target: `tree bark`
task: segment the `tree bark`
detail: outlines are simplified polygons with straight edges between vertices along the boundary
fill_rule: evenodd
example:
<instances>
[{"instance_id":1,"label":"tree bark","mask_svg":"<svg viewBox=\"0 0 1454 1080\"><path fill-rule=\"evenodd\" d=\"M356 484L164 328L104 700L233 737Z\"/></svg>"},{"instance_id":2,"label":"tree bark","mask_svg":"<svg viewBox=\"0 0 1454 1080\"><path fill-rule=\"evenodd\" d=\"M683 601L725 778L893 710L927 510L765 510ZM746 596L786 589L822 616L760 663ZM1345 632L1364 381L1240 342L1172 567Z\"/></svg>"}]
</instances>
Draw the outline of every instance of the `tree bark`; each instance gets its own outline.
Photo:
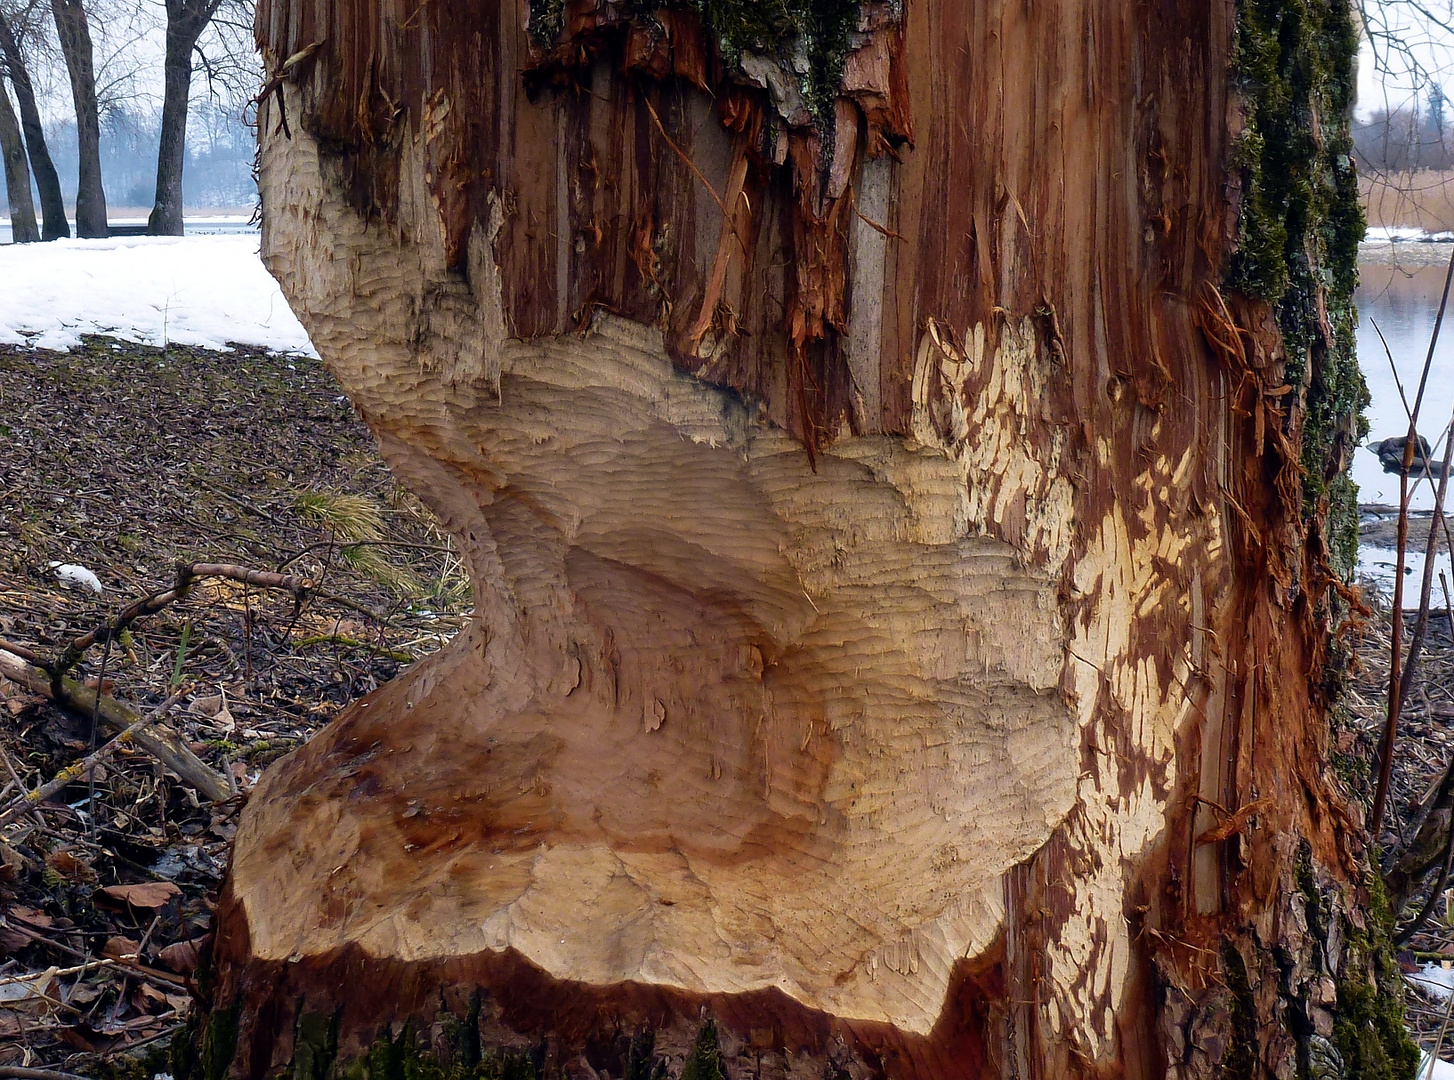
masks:
<instances>
[{"instance_id":1,"label":"tree bark","mask_svg":"<svg viewBox=\"0 0 1454 1080\"><path fill-rule=\"evenodd\" d=\"M155 235L183 235L184 192L183 175L186 153L186 128L192 72L192 53L201 34L210 21L218 6L217 0L167 0L168 20L164 69L164 98L159 150L155 202L148 223L148 231Z\"/></svg>"},{"instance_id":2,"label":"tree bark","mask_svg":"<svg viewBox=\"0 0 1454 1080\"><path fill-rule=\"evenodd\" d=\"M77 123L79 171L76 205L76 229L79 237L103 238L108 235L106 200L100 166L100 132L98 103L96 93L93 53L88 21L82 0L51 0L51 6L69 76Z\"/></svg>"},{"instance_id":3,"label":"tree bark","mask_svg":"<svg viewBox=\"0 0 1454 1080\"><path fill-rule=\"evenodd\" d=\"M21 127L42 209L42 240L50 240L69 237L70 229L58 176L47 147L31 80L18 43L8 22L0 12L0 57L9 76L19 106Z\"/></svg>"},{"instance_id":4,"label":"tree bark","mask_svg":"<svg viewBox=\"0 0 1454 1080\"><path fill-rule=\"evenodd\" d=\"M1361 828L1328 764L1329 629L1342 616L1329 536L1350 510L1347 488L1316 482L1363 393L1350 348L1359 211L1345 144L1355 26L1343 0L1141 5L1085 0L809 4L756 18L756 6L554 3L389 5L377 0L263 0L256 27L270 76L259 118L264 258L393 467L456 535L473 571L476 621L446 649L356 705L261 780L240 823L199 1024L178 1068L205 1076L402 1074L416 1055L496 1075L585 1078L1396 1075L1411 1067L1386 925L1365 887Z\"/></svg>"},{"instance_id":5,"label":"tree bark","mask_svg":"<svg viewBox=\"0 0 1454 1080\"><path fill-rule=\"evenodd\" d=\"M40 235L36 221L25 150L19 125L4 85L0 82L0 156L3 160L11 224L13 243L29 243L39 241Z\"/></svg>"}]
</instances>

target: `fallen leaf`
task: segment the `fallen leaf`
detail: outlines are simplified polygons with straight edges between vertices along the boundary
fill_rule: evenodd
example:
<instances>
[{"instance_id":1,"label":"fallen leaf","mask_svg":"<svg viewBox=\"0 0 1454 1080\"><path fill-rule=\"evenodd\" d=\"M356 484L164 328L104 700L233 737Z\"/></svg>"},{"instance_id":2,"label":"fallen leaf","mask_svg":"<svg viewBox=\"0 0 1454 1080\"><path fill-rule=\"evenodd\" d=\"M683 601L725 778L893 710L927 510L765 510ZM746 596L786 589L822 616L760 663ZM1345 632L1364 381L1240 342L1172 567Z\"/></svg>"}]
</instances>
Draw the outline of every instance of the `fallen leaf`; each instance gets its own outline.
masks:
<instances>
[{"instance_id":1,"label":"fallen leaf","mask_svg":"<svg viewBox=\"0 0 1454 1080\"><path fill-rule=\"evenodd\" d=\"M6 1008L23 1010L29 1012L49 1012L53 1004L45 999L53 996L50 991L58 969L53 966L48 970L0 984L0 1001Z\"/></svg>"},{"instance_id":2,"label":"fallen leaf","mask_svg":"<svg viewBox=\"0 0 1454 1080\"><path fill-rule=\"evenodd\" d=\"M28 860L12 847L0 840L0 881L13 881L27 868Z\"/></svg>"},{"instance_id":3,"label":"fallen leaf","mask_svg":"<svg viewBox=\"0 0 1454 1080\"><path fill-rule=\"evenodd\" d=\"M45 862L48 867L65 879L73 881L96 881L97 875L89 864L69 851L62 849L46 855Z\"/></svg>"},{"instance_id":4,"label":"fallen leaf","mask_svg":"<svg viewBox=\"0 0 1454 1080\"><path fill-rule=\"evenodd\" d=\"M103 989L95 984L79 981L71 988L67 997L67 1003L78 1007L91 1004L101 996Z\"/></svg>"},{"instance_id":5,"label":"fallen leaf","mask_svg":"<svg viewBox=\"0 0 1454 1080\"><path fill-rule=\"evenodd\" d=\"M118 1040L86 1025L76 1025L61 1028L55 1032L56 1038L82 1052L94 1054L103 1053L114 1045Z\"/></svg>"},{"instance_id":6,"label":"fallen leaf","mask_svg":"<svg viewBox=\"0 0 1454 1080\"><path fill-rule=\"evenodd\" d=\"M140 945L138 941L122 936L112 936L107 939L102 950L102 956L107 958L134 962L138 960Z\"/></svg>"},{"instance_id":7,"label":"fallen leaf","mask_svg":"<svg viewBox=\"0 0 1454 1080\"><path fill-rule=\"evenodd\" d=\"M188 707L188 712L193 715L208 717L214 717L225 707L221 694L196 698Z\"/></svg>"},{"instance_id":8,"label":"fallen leaf","mask_svg":"<svg viewBox=\"0 0 1454 1080\"><path fill-rule=\"evenodd\" d=\"M42 911L22 905L14 905L9 908L9 913L33 928L41 929L50 928L53 924L52 918Z\"/></svg>"},{"instance_id":9,"label":"fallen leaf","mask_svg":"<svg viewBox=\"0 0 1454 1080\"><path fill-rule=\"evenodd\" d=\"M181 891L178 886L170 882L147 882L135 884L106 886L100 891L110 899L136 907L151 909L162 907L174 896L180 895Z\"/></svg>"},{"instance_id":10,"label":"fallen leaf","mask_svg":"<svg viewBox=\"0 0 1454 1080\"><path fill-rule=\"evenodd\" d=\"M159 963L164 967L180 975L191 975L197 968L199 957L199 948L204 939L200 937L195 939L178 942L161 949L157 955Z\"/></svg>"}]
</instances>

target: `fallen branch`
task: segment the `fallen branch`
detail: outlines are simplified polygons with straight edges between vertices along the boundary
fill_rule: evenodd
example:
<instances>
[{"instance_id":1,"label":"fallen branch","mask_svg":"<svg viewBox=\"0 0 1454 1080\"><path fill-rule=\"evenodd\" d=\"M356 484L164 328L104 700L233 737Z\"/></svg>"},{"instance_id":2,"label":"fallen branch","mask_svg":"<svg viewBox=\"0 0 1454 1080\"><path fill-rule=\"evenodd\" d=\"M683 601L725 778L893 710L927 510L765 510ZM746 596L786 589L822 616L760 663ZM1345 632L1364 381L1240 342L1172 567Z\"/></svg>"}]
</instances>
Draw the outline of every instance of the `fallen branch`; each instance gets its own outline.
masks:
<instances>
[{"instance_id":1,"label":"fallen branch","mask_svg":"<svg viewBox=\"0 0 1454 1080\"><path fill-rule=\"evenodd\" d=\"M146 596L132 603L114 619L69 642L55 663L48 666L33 653L0 643L0 647L16 654L47 671L54 682L62 678L79 663L86 650L99 642L113 640L139 618L158 613L172 603L185 597L198 579L220 578L290 593L299 609L311 597L316 597L358 612L379 623L387 622L387 616L339 595L319 589L311 579L270 571L252 569L234 564L202 563L182 563L177 566L174 584L169 588Z\"/></svg>"},{"instance_id":2,"label":"fallen branch","mask_svg":"<svg viewBox=\"0 0 1454 1080\"><path fill-rule=\"evenodd\" d=\"M15 914L13 910L1 922L10 929L36 943L44 945L87 963L94 959L78 950L45 935L33 924ZM190 990L193 985L187 978L158 970L136 962L114 957L108 957L99 962L104 966L110 965L126 969L150 980Z\"/></svg>"},{"instance_id":3,"label":"fallen branch","mask_svg":"<svg viewBox=\"0 0 1454 1080\"><path fill-rule=\"evenodd\" d=\"M0 675L72 712L87 718L95 714L102 725L114 732L126 731L141 719L135 712L114 699L69 678L54 679L50 673L7 650L0 650ZM175 730L163 724L158 723L134 736L135 743L207 799L218 803L232 797L231 787L221 775L201 761L185 744Z\"/></svg>"},{"instance_id":4,"label":"fallen branch","mask_svg":"<svg viewBox=\"0 0 1454 1080\"><path fill-rule=\"evenodd\" d=\"M191 688L183 688L128 727L99 749L82 760L64 768L50 781L12 800L0 809L0 824L28 810L55 794L69 784L89 773L99 764L113 756L119 749L137 740L144 730L162 718Z\"/></svg>"},{"instance_id":5,"label":"fallen branch","mask_svg":"<svg viewBox=\"0 0 1454 1080\"><path fill-rule=\"evenodd\" d=\"M0 1066L0 1078L14 1078L14 1080L88 1080L86 1078L74 1073L48 1069L7 1066Z\"/></svg>"},{"instance_id":6,"label":"fallen branch","mask_svg":"<svg viewBox=\"0 0 1454 1080\"><path fill-rule=\"evenodd\" d=\"M139 618L155 614L188 594L192 585L201 578L223 578L246 584L289 592L300 606L313 591L313 583L308 579L268 571L256 570L233 564L182 563L177 566L174 584L168 589L148 595L132 603L114 619L71 641L50 670L53 680L61 678L77 664L87 649L99 642L113 640Z\"/></svg>"}]
</instances>

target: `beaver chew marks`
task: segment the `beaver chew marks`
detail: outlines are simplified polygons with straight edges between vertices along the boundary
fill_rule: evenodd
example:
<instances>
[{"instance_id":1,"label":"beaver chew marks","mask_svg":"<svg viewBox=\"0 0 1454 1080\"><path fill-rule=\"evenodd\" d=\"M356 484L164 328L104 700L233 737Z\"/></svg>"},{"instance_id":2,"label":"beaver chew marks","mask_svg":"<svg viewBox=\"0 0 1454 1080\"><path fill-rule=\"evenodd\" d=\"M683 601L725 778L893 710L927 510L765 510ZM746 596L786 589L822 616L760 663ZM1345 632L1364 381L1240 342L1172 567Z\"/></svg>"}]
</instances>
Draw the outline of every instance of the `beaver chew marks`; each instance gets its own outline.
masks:
<instances>
[{"instance_id":1,"label":"beaver chew marks","mask_svg":"<svg viewBox=\"0 0 1454 1080\"><path fill-rule=\"evenodd\" d=\"M451 647L363 702L261 784L237 841L232 888L244 902L253 955L262 961L321 955L355 944L370 956L418 962L512 948L553 977L599 985L641 981L705 994L778 988L806 1006L924 1034L941 1012L953 963L984 950L1000 929L1001 873L1039 848L1074 800L1076 724L1060 694L1064 636L1050 580L1020 567L1009 544L969 535L964 474L945 454L884 437L847 440L819 456L815 473L798 443L755 420L739 398L673 369L656 332L605 316L589 334L524 342L493 339L477 317L446 332L478 339L500 360L484 385L421 369L389 316L394 293L417 290L421 271L350 219L297 134L264 175L305 192L300 205L335 217L325 235L366 246L374 283L361 291L314 282L312 322L338 328L326 339L333 368L365 415L391 415L383 445L399 475L429 499L468 546L479 619ZM310 288L302 273L350 275L350 260L268 245L273 268L292 288Z\"/></svg>"}]
</instances>

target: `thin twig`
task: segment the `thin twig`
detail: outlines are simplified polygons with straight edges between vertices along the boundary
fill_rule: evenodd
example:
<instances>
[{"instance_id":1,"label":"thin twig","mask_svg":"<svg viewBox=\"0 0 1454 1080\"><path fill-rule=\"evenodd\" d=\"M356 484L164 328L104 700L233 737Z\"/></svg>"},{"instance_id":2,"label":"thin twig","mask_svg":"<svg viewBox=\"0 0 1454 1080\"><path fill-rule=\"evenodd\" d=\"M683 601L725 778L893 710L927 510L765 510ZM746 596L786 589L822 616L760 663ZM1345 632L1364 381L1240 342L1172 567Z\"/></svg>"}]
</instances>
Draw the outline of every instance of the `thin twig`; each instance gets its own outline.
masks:
<instances>
[{"instance_id":1,"label":"thin twig","mask_svg":"<svg viewBox=\"0 0 1454 1080\"><path fill-rule=\"evenodd\" d=\"M59 691L48 673L30 665L17 656L0 649L0 675L80 715L90 715L97 695L101 696L100 720L111 730L122 731L137 721L138 715L115 699L101 695L99 690L83 686L68 677L60 681ZM231 789L222 777L200 760L171 728L159 725L155 731L144 731L136 737L137 744L209 800L220 802L231 798Z\"/></svg>"},{"instance_id":2,"label":"thin twig","mask_svg":"<svg viewBox=\"0 0 1454 1080\"><path fill-rule=\"evenodd\" d=\"M1448 830L1440 871L1419 912L1413 921L1395 937L1395 944L1402 945L1408 942L1426 923L1433 910L1438 898L1447 884L1451 868L1454 868L1454 824Z\"/></svg>"},{"instance_id":3,"label":"thin twig","mask_svg":"<svg viewBox=\"0 0 1454 1080\"><path fill-rule=\"evenodd\" d=\"M742 248L745 259L750 257L749 246L736 226L735 218L729 211L726 203L692 160L671 138L666 131L647 94L643 92L640 97L662 138L707 189L717 203L726 221L730 221L732 230Z\"/></svg>"},{"instance_id":4,"label":"thin twig","mask_svg":"<svg viewBox=\"0 0 1454 1080\"><path fill-rule=\"evenodd\" d=\"M1374 843L1379 843L1392 771L1392 763L1401 708L1401 678L1403 615L1402 611L1403 581L1408 534L1409 480L1417 437L1417 422L1437 342L1447 306L1451 286L1454 282L1454 251L1451 251L1445 282L1409 423L1400 475L1400 501L1390 651L1389 693L1384 730L1380 744L1379 767L1375 796L1370 816L1369 831Z\"/></svg>"},{"instance_id":5,"label":"thin twig","mask_svg":"<svg viewBox=\"0 0 1454 1080\"><path fill-rule=\"evenodd\" d=\"M1454 992L1450 992L1434 1048L1430 1053L1428 1070L1425 1074L1425 1080L1432 1080L1449 1024L1451 1016L1454 1012Z\"/></svg>"},{"instance_id":6,"label":"thin twig","mask_svg":"<svg viewBox=\"0 0 1454 1080\"><path fill-rule=\"evenodd\" d=\"M83 775L93 775L96 766L113 756L118 750L134 741L140 733L160 719L190 691L191 687L184 687L87 757L63 769L50 781L12 800L0 809L0 823L28 810L50 797Z\"/></svg>"},{"instance_id":7,"label":"thin twig","mask_svg":"<svg viewBox=\"0 0 1454 1080\"><path fill-rule=\"evenodd\" d=\"M92 959L80 951L38 932L43 929L17 915L12 908L4 920L9 928L39 944L43 944L63 953L84 961ZM186 978L157 970L138 963L115 957L107 957L109 961L116 966L128 969L149 979L170 985L191 989L191 983Z\"/></svg>"}]
</instances>

